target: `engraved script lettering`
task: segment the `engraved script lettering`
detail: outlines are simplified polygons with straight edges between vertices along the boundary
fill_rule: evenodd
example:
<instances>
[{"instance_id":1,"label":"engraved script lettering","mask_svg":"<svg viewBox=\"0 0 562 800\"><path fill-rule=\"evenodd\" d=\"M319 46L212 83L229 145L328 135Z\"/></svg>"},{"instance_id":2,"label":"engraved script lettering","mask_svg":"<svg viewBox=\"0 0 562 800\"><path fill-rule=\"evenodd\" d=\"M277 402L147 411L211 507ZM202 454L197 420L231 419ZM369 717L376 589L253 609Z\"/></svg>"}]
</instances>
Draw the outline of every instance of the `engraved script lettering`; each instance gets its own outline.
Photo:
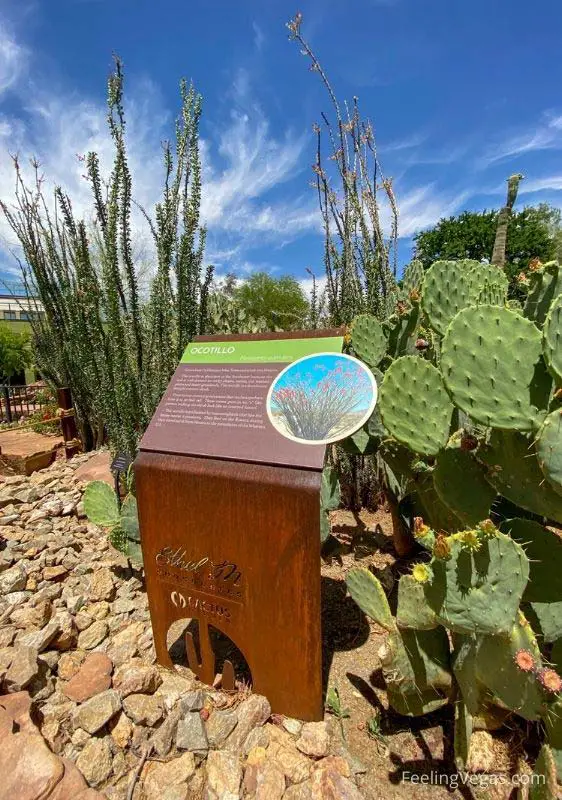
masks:
<instances>
[{"instance_id":1,"label":"engraved script lettering","mask_svg":"<svg viewBox=\"0 0 562 800\"><path fill-rule=\"evenodd\" d=\"M191 609L193 611L198 611L204 615L206 615L220 618L229 623L231 619L230 610L223 606L203 599L190 596L185 597L184 595L174 590L170 595L171 602L175 607Z\"/></svg>"},{"instance_id":2,"label":"engraved script lettering","mask_svg":"<svg viewBox=\"0 0 562 800\"><path fill-rule=\"evenodd\" d=\"M161 580L178 584L183 587L195 589L202 593L219 596L239 603L243 601L243 575L237 564L226 559L214 562L207 556L194 559L183 547L175 548L167 546L160 549L156 555L157 573ZM176 603L172 597L175 606L179 601L179 592Z\"/></svg>"}]
</instances>

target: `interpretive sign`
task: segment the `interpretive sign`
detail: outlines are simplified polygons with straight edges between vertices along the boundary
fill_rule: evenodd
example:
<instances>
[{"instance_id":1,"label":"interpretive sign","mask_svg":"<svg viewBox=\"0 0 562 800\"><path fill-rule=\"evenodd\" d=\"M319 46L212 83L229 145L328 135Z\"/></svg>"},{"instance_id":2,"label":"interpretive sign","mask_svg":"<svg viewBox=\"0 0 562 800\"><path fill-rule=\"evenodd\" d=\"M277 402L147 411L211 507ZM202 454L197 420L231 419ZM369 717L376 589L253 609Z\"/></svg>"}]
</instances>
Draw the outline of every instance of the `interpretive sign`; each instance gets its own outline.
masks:
<instances>
[{"instance_id":1,"label":"interpretive sign","mask_svg":"<svg viewBox=\"0 0 562 800\"><path fill-rule=\"evenodd\" d=\"M341 336L301 336L297 338L196 340L188 346L165 394L141 442L141 450L230 459L253 462L322 469L325 451L323 444L306 447L281 435L277 427L271 424L266 405L269 390L273 382L288 364L315 353L341 352L343 340Z\"/></svg>"},{"instance_id":2,"label":"interpretive sign","mask_svg":"<svg viewBox=\"0 0 562 800\"><path fill-rule=\"evenodd\" d=\"M376 383L358 360L342 355L342 330L238 337L201 337L190 344L143 438L135 469L142 545L148 595L158 662L171 668L168 633L174 622L192 620L184 637L189 665L204 682L213 683L221 673L224 688L234 687L237 665L235 656L221 657L214 645L218 637L244 658L254 690L267 696L274 712L306 719L323 718L320 607L320 484L326 444L358 429L372 413L376 399Z\"/></svg>"}]
</instances>

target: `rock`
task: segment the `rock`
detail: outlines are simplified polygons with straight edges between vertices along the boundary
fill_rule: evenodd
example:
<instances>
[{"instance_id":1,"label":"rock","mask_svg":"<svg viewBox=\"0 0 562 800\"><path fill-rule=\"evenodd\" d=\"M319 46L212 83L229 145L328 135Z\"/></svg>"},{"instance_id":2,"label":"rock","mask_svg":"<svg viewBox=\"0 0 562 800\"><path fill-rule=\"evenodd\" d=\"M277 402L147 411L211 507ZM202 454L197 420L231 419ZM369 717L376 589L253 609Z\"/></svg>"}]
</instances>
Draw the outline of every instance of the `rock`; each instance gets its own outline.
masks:
<instances>
[{"instance_id":1,"label":"rock","mask_svg":"<svg viewBox=\"0 0 562 800\"><path fill-rule=\"evenodd\" d=\"M110 468L111 462L111 456L109 451L101 451L89 459L78 467L74 475L76 481L87 483L93 480L101 480L107 482L113 489L114 485L114 479Z\"/></svg>"},{"instance_id":2,"label":"rock","mask_svg":"<svg viewBox=\"0 0 562 800\"><path fill-rule=\"evenodd\" d=\"M467 766L467 770L472 773L485 772L492 772L496 761L496 757L494 751L494 741L492 736L486 731L473 731L470 741L469 756Z\"/></svg>"},{"instance_id":3,"label":"rock","mask_svg":"<svg viewBox=\"0 0 562 800\"><path fill-rule=\"evenodd\" d=\"M110 688L111 682L112 662L105 653L95 652L88 655L76 674L63 689L65 695L76 702L81 703Z\"/></svg>"},{"instance_id":4,"label":"rock","mask_svg":"<svg viewBox=\"0 0 562 800\"><path fill-rule=\"evenodd\" d=\"M36 733L36 727L31 719L30 713L32 705L32 701L27 691L24 691L16 693L0 696L0 705L11 718L15 724L18 732L32 733Z\"/></svg>"},{"instance_id":5,"label":"rock","mask_svg":"<svg viewBox=\"0 0 562 800\"><path fill-rule=\"evenodd\" d=\"M59 626L57 622L53 621L37 631L27 634L18 640L18 645L26 646L34 649L39 653L46 649L59 632Z\"/></svg>"},{"instance_id":6,"label":"rock","mask_svg":"<svg viewBox=\"0 0 562 800\"><path fill-rule=\"evenodd\" d=\"M245 742L243 748L243 754L248 755L251 750L256 747L267 748L270 741L269 733L266 726L262 726L251 730Z\"/></svg>"},{"instance_id":7,"label":"rock","mask_svg":"<svg viewBox=\"0 0 562 800\"><path fill-rule=\"evenodd\" d=\"M206 729L209 746L214 749L220 749L228 737L232 733L238 722L238 718L235 711L223 710L215 710L208 719Z\"/></svg>"},{"instance_id":8,"label":"rock","mask_svg":"<svg viewBox=\"0 0 562 800\"><path fill-rule=\"evenodd\" d=\"M145 630L145 625L141 622L135 622L131 623L127 623L126 627L113 636L112 647L118 647L126 643L134 643L136 645L139 639L143 634Z\"/></svg>"},{"instance_id":9,"label":"rock","mask_svg":"<svg viewBox=\"0 0 562 800\"><path fill-rule=\"evenodd\" d=\"M86 655L86 651L74 651L67 653L63 653L60 658L57 667L57 671L60 678L64 680L70 680L79 671L80 667L84 660Z\"/></svg>"},{"instance_id":10,"label":"rock","mask_svg":"<svg viewBox=\"0 0 562 800\"><path fill-rule=\"evenodd\" d=\"M112 764L111 749L107 738L92 738L86 745L76 760L76 765L83 775L89 785L95 787L101 784L108 778L112 771Z\"/></svg>"},{"instance_id":11,"label":"rock","mask_svg":"<svg viewBox=\"0 0 562 800\"><path fill-rule=\"evenodd\" d=\"M187 692L182 698L181 703L182 710L184 713L201 710L204 706L205 702L205 693L201 690Z\"/></svg>"},{"instance_id":12,"label":"rock","mask_svg":"<svg viewBox=\"0 0 562 800\"><path fill-rule=\"evenodd\" d=\"M62 565L47 567L43 570L43 579L47 581L60 581L68 574L68 570Z\"/></svg>"},{"instance_id":13,"label":"rock","mask_svg":"<svg viewBox=\"0 0 562 800\"><path fill-rule=\"evenodd\" d=\"M19 564L11 568L0 573L0 596L15 592L18 592L25 589L27 581L27 573L24 567Z\"/></svg>"},{"instance_id":14,"label":"rock","mask_svg":"<svg viewBox=\"0 0 562 800\"><path fill-rule=\"evenodd\" d=\"M64 766L60 759L51 752L40 735L36 733L19 732L4 738L0 750L0 774L2 778L0 785L0 800L39 800L47 797L63 776Z\"/></svg>"},{"instance_id":15,"label":"rock","mask_svg":"<svg viewBox=\"0 0 562 800\"><path fill-rule=\"evenodd\" d=\"M78 647L82 649L92 649L97 646L107 637L108 631L108 626L106 622L100 620L95 622L78 636Z\"/></svg>"},{"instance_id":16,"label":"rock","mask_svg":"<svg viewBox=\"0 0 562 800\"><path fill-rule=\"evenodd\" d=\"M192 786L185 783L172 785L166 789L160 799L161 800L189 800L193 797L201 797L201 792L195 794L193 793Z\"/></svg>"},{"instance_id":17,"label":"rock","mask_svg":"<svg viewBox=\"0 0 562 800\"><path fill-rule=\"evenodd\" d=\"M185 784L195 771L195 759L193 753L189 752L183 754L178 758L165 763L159 764L155 762L149 764L144 775L143 784L144 792L146 796L146 800L162 800L163 792L175 786Z\"/></svg>"},{"instance_id":18,"label":"rock","mask_svg":"<svg viewBox=\"0 0 562 800\"><path fill-rule=\"evenodd\" d=\"M284 729L291 734L297 736L299 735L302 729L303 723L295 719L291 718L284 718L282 724Z\"/></svg>"},{"instance_id":19,"label":"rock","mask_svg":"<svg viewBox=\"0 0 562 800\"><path fill-rule=\"evenodd\" d=\"M78 595L66 597L65 601L68 611L72 614L76 614L83 606L85 602L85 598L82 594L78 594Z\"/></svg>"},{"instance_id":20,"label":"rock","mask_svg":"<svg viewBox=\"0 0 562 800\"><path fill-rule=\"evenodd\" d=\"M18 692L28 686L39 673L38 654L37 650L31 647L21 646L15 646L13 658L4 678L5 685L9 692Z\"/></svg>"},{"instance_id":21,"label":"rock","mask_svg":"<svg viewBox=\"0 0 562 800\"><path fill-rule=\"evenodd\" d=\"M211 796L219 798L221 800L235 800L239 797L240 785L242 777L242 772L240 763L236 754L223 751L210 751L208 757L206 765L208 789L215 794Z\"/></svg>"},{"instance_id":22,"label":"rock","mask_svg":"<svg viewBox=\"0 0 562 800\"><path fill-rule=\"evenodd\" d=\"M125 663L117 669L113 679L113 684L114 688L118 689L122 697L138 693L153 694L162 682L158 669L152 665L147 665L139 659L135 659Z\"/></svg>"},{"instance_id":23,"label":"rock","mask_svg":"<svg viewBox=\"0 0 562 800\"><path fill-rule=\"evenodd\" d=\"M179 699L188 693L191 689L193 682L175 673L166 673L160 686L157 691L157 695L162 698L165 708L171 710L176 704Z\"/></svg>"},{"instance_id":24,"label":"rock","mask_svg":"<svg viewBox=\"0 0 562 800\"><path fill-rule=\"evenodd\" d=\"M11 621L18 628L26 629L33 628L42 628L48 623L52 615L53 608L51 601L47 599L42 599L34 605L28 604L21 608L15 609L11 616Z\"/></svg>"},{"instance_id":25,"label":"rock","mask_svg":"<svg viewBox=\"0 0 562 800\"><path fill-rule=\"evenodd\" d=\"M156 697L151 695L133 694L126 697L123 701L123 707L126 714L132 721L138 725L154 726L163 717L163 710L161 701Z\"/></svg>"},{"instance_id":26,"label":"rock","mask_svg":"<svg viewBox=\"0 0 562 800\"><path fill-rule=\"evenodd\" d=\"M75 647L77 643L78 632L72 614L62 611L55 616L54 621L59 625L59 632L52 641L52 647L61 651L66 651Z\"/></svg>"},{"instance_id":27,"label":"rock","mask_svg":"<svg viewBox=\"0 0 562 800\"><path fill-rule=\"evenodd\" d=\"M62 761L64 768L64 773L62 779L56 786L52 793L49 796L48 800L74 800L80 793L88 788L85 780L82 774L70 760L63 758Z\"/></svg>"},{"instance_id":28,"label":"rock","mask_svg":"<svg viewBox=\"0 0 562 800\"><path fill-rule=\"evenodd\" d=\"M94 621L94 618L83 610L77 613L74 618L74 622L76 627L79 632L83 631L90 627Z\"/></svg>"},{"instance_id":29,"label":"rock","mask_svg":"<svg viewBox=\"0 0 562 800\"><path fill-rule=\"evenodd\" d=\"M14 722L12 718L4 708L0 704L0 741L6 736L14 732L15 727Z\"/></svg>"},{"instance_id":30,"label":"rock","mask_svg":"<svg viewBox=\"0 0 562 800\"><path fill-rule=\"evenodd\" d=\"M307 755L317 758L321 758L327 754L329 746L329 736L328 727L326 722L310 722L304 724L300 738L296 741L296 746L299 750Z\"/></svg>"},{"instance_id":31,"label":"rock","mask_svg":"<svg viewBox=\"0 0 562 800\"><path fill-rule=\"evenodd\" d=\"M95 571L90 579L89 596L91 601L109 601L113 599L115 595L115 589L112 572L107 567Z\"/></svg>"},{"instance_id":32,"label":"rock","mask_svg":"<svg viewBox=\"0 0 562 800\"><path fill-rule=\"evenodd\" d=\"M180 719L178 723L176 735L176 746L180 749L195 752L201 755L205 755L209 747L204 723L198 712L188 712L186 716Z\"/></svg>"},{"instance_id":33,"label":"rock","mask_svg":"<svg viewBox=\"0 0 562 800\"><path fill-rule=\"evenodd\" d=\"M110 733L117 746L124 750L129 744L132 736L133 730L132 724L124 712L121 712L118 716L112 719L109 723L109 727ZM162 755L166 754L158 753Z\"/></svg>"},{"instance_id":34,"label":"rock","mask_svg":"<svg viewBox=\"0 0 562 800\"><path fill-rule=\"evenodd\" d=\"M118 692L111 689L94 696L86 701L76 709L73 719L74 726L79 727L87 731L88 733L93 734L100 730L106 723L120 711L121 707L121 700Z\"/></svg>"},{"instance_id":35,"label":"rock","mask_svg":"<svg viewBox=\"0 0 562 800\"><path fill-rule=\"evenodd\" d=\"M267 699L260 695L251 695L247 700L243 701L237 709L238 723L236 727L225 743L225 749L230 752L239 753L242 749L246 739L251 730L259 726L264 724L271 714L271 708Z\"/></svg>"},{"instance_id":36,"label":"rock","mask_svg":"<svg viewBox=\"0 0 562 800\"><path fill-rule=\"evenodd\" d=\"M286 786L285 781L285 776L273 760L265 759L257 768L256 789L255 800L281 800L285 791Z\"/></svg>"},{"instance_id":37,"label":"rock","mask_svg":"<svg viewBox=\"0 0 562 800\"><path fill-rule=\"evenodd\" d=\"M349 763L343 758L340 756L330 755L313 764L313 769L333 769L339 772L343 777L350 778L351 776L351 769Z\"/></svg>"},{"instance_id":38,"label":"rock","mask_svg":"<svg viewBox=\"0 0 562 800\"><path fill-rule=\"evenodd\" d=\"M172 748L177 727L181 714L181 710L177 709L172 711L153 735L151 739L152 745L154 749L160 757L166 756Z\"/></svg>"},{"instance_id":39,"label":"rock","mask_svg":"<svg viewBox=\"0 0 562 800\"><path fill-rule=\"evenodd\" d=\"M130 613L135 610L137 606L134 601L124 598L117 598L112 604L112 613L116 615L119 614L126 614Z\"/></svg>"},{"instance_id":40,"label":"rock","mask_svg":"<svg viewBox=\"0 0 562 800\"><path fill-rule=\"evenodd\" d=\"M312 788L310 781L306 781L306 782L294 785L287 788L283 796L283 800L317 800L313 797Z\"/></svg>"},{"instance_id":41,"label":"rock","mask_svg":"<svg viewBox=\"0 0 562 800\"><path fill-rule=\"evenodd\" d=\"M309 777L311 769L311 761L297 750L292 742L285 746L281 745L276 748L273 744L269 747L268 754L274 757L276 763L279 768L291 783L298 783L304 781Z\"/></svg>"},{"instance_id":42,"label":"rock","mask_svg":"<svg viewBox=\"0 0 562 800\"><path fill-rule=\"evenodd\" d=\"M110 646L107 652L115 667L119 667L137 655L138 651L137 643L133 641L123 643L117 646Z\"/></svg>"},{"instance_id":43,"label":"rock","mask_svg":"<svg viewBox=\"0 0 562 800\"><path fill-rule=\"evenodd\" d=\"M363 800L363 795L355 785L348 779L342 776L337 770L333 769L318 769L314 771L310 783L311 783L312 797L316 800L358 800Z\"/></svg>"}]
</instances>

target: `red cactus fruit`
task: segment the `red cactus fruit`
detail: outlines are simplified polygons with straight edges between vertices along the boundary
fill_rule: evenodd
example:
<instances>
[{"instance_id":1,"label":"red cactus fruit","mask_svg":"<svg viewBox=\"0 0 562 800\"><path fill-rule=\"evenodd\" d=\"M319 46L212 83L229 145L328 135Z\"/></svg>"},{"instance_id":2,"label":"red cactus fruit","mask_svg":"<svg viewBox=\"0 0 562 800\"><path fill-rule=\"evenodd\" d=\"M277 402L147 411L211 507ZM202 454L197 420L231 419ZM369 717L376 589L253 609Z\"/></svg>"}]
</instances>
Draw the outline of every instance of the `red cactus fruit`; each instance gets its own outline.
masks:
<instances>
[{"instance_id":1,"label":"red cactus fruit","mask_svg":"<svg viewBox=\"0 0 562 800\"><path fill-rule=\"evenodd\" d=\"M460 450L470 451L475 450L478 446L478 439L471 434L463 433L460 443Z\"/></svg>"},{"instance_id":2,"label":"red cactus fruit","mask_svg":"<svg viewBox=\"0 0 562 800\"><path fill-rule=\"evenodd\" d=\"M421 350L425 350L429 348L429 343L426 339L420 338L419 337L416 341L415 345L416 349Z\"/></svg>"},{"instance_id":3,"label":"red cactus fruit","mask_svg":"<svg viewBox=\"0 0 562 800\"><path fill-rule=\"evenodd\" d=\"M519 649L515 654L514 659L516 666L521 670L525 672L533 672L536 667L536 663L535 659L533 655L529 650L523 649Z\"/></svg>"},{"instance_id":4,"label":"red cactus fruit","mask_svg":"<svg viewBox=\"0 0 562 800\"><path fill-rule=\"evenodd\" d=\"M562 691L562 679L556 671L550 668L544 668L539 671L537 676L540 683L547 691L554 693L558 693Z\"/></svg>"}]
</instances>

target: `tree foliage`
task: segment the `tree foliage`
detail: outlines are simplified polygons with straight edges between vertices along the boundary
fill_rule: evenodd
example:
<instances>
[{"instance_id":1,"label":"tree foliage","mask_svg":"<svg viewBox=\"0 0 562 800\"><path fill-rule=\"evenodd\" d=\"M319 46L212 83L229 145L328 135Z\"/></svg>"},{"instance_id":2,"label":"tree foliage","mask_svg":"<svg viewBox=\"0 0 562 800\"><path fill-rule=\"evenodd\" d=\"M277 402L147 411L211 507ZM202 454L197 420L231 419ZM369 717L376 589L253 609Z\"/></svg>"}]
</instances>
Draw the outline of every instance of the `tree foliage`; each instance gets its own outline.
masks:
<instances>
[{"instance_id":1,"label":"tree foliage","mask_svg":"<svg viewBox=\"0 0 562 800\"><path fill-rule=\"evenodd\" d=\"M0 324L0 379L4 381L8 380L13 376L21 372L31 364L31 355L29 339L29 335L25 333L19 333L11 329L8 325Z\"/></svg>"},{"instance_id":2,"label":"tree foliage","mask_svg":"<svg viewBox=\"0 0 562 800\"><path fill-rule=\"evenodd\" d=\"M264 318L268 330L292 330L306 327L310 306L301 286L295 278L291 276L274 277L264 272L253 273L246 281L237 285L234 290L234 299L242 310L250 317L254 319Z\"/></svg>"},{"instance_id":3,"label":"tree foliage","mask_svg":"<svg viewBox=\"0 0 562 800\"><path fill-rule=\"evenodd\" d=\"M499 211L472 212L466 211L459 215L441 219L433 228L419 233L414 237L415 245L415 258L419 259L426 270L435 261L441 259L459 259L466 258L478 260L491 259L497 226ZM557 236L561 226L561 211L546 204L541 204L536 207L528 207L514 213L511 219L507 240L506 257L507 263L522 268L533 258L537 257L544 262L556 257L557 245Z\"/></svg>"}]
</instances>

